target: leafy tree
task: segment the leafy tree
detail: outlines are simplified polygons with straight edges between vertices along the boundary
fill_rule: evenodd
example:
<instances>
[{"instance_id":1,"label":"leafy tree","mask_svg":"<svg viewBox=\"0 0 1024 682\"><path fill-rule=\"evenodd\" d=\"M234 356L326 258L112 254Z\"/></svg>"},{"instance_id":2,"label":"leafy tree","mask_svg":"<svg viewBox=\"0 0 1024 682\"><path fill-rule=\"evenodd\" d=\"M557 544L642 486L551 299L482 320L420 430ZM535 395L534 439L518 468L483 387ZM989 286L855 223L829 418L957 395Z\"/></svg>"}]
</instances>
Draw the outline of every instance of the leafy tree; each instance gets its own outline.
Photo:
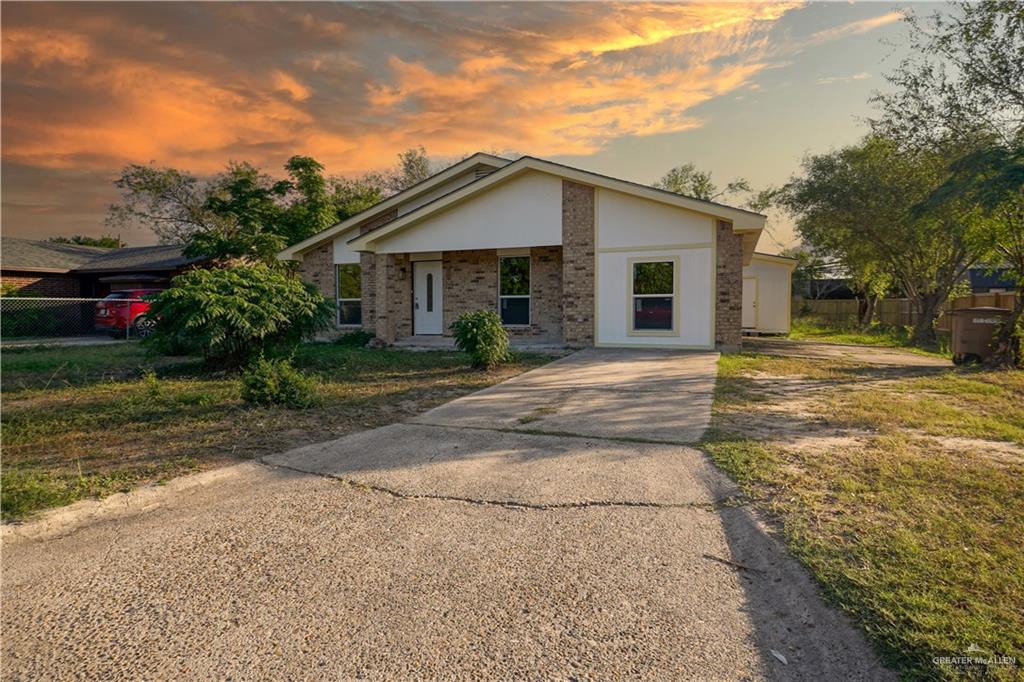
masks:
<instances>
[{"instance_id":1,"label":"leafy tree","mask_svg":"<svg viewBox=\"0 0 1024 682\"><path fill-rule=\"evenodd\" d=\"M738 178L721 189L713 182L711 173L699 170L693 163L687 163L671 169L659 180L653 184L654 187L690 197L707 201L715 201L726 196L740 192L752 193L751 185L744 178Z\"/></svg>"},{"instance_id":2,"label":"leafy tree","mask_svg":"<svg viewBox=\"0 0 1024 682\"><path fill-rule=\"evenodd\" d=\"M385 182L388 189L393 193L398 193L430 177L433 173L430 160L424 147L415 147L399 154L397 167L385 176Z\"/></svg>"},{"instance_id":3,"label":"leafy tree","mask_svg":"<svg viewBox=\"0 0 1024 682\"><path fill-rule=\"evenodd\" d=\"M262 264L247 266L191 270L175 278L172 287L154 296L149 314L157 319L156 329L146 341L164 352L201 354L210 365L232 370L246 366L259 357L290 354L307 337L324 328L330 323L333 307L312 285L305 284L295 277Z\"/></svg>"},{"instance_id":4,"label":"leafy tree","mask_svg":"<svg viewBox=\"0 0 1024 682\"><path fill-rule=\"evenodd\" d=\"M287 244L293 244L309 237L337 222L338 216L335 201L328 188L328 184L323 174L325 168L313 158L305 156L292 156L284 166L290 178L290 186L286 189L290 200L281 217L279 232Z\"/></svg>"},{"instance_id":5,"label":"leafy tree","mask_svg":"<svg viewBox=\"0 0 1024 682\"><path fill-rule=\"evenodd\" d=\"M830 153L804 159L802 176L791 179L783 194L783 203L797 216L796 228L804 242L839 259L861 286L884 290L882 277L891 277L910 300L918 316L911 339L917 345L935 344L934 323L953 287L984 252L982 240L984 230L976 210L962 202L952 202L922 215L913 209L945 180L950 153L900 150L892 140L871 135L859 144Z\"/></svg>"},{"instance_id":6,"label":"leafy tree","mask_svg":"<svg viewBox=\"0 0 1024 682\"><path fill-rule=\"evenodd\" d=\"M331 186L331 195L337 221L343 221L369 208L384 199L387 191L383 177L378 174L367 174L361 177L353 179L339 178L332 178L330 182Z\"/></svg>"},{"instance_id":7,"label":"leafy tree","mask_svg":"<svg viewBox=\"0 0 1024 682\"><path fill-rule=\"evenodd\" d=\"M993 137L987 146L980 146L951 164L951 175L915 209L922 214L940 208L952 202L969 203L980 207L986 220L985 239L994 259L993 265L1005 267L1010 278L1015 282L1018 293L1009 323L1000 330L996 343L995 363L1004 364L1020 364L1024 359L1022 351L1021 323L1024 318L1024 140L1010 146L1001 144Z\"/></svg>"},{"instance_id":8,"label":"leafy tree","mask_svg":"<svg viewBox=\"0 0 1024 682\"><path fill-rule=\"evenodd\" d=\"M115 224L130 222L148 225L164 243L186 243L186 254L193 256L205 255L219 261L244 260L274 264L277 251L324 229L339 219L335 200L323 175L324 167L309 156L293 156L286 164L287 179L276 180L249 163L230 163L225 171L203 181L195 176L175 169L135 165L126 167L115 185L122 191L122 204L112 207L108 222Z\"/></svg>"},{"instance_id":9,"label":"leafy tree","mask_svg":"<svg viewBox=\"0 0 1024 682\"><path fill-rule=\"evenodd\" d=\"M210 229L219 220L204 207L210 192L210 182L201 180L192 174L174 169L133 164L125 167L114 184L121 194L121 203L110 207L107 224L116 228L135 225L140 223L150 228L157 236L161 243L185 243L194 233Z\"/></svg>"},{"instance_id":10,"label":"leafy tree","mask_svg":"<svg viewBox=\"0 0 1024 682\"><path fill-rule=\"evenodd\" d=\"M106 248L120 248L126 245L119 236L105 235L98 237L93 237L82 235L74 235L70 237L58 236L49 238L45 240L51 243L79 245Z\"/></svg>"},{"instance_id":11,"label":"leafy tree","mask_svg":"<svg viewBox=\"0 0 1024 682\"><path fill-rule=\"evenodd\" d=\"M982 131L996 135L1004 145L1018 140L1024 121L1024 5L1017 0L987 0L983 2L957 2L953 12L939 11L920 18L910 9L903 15L909 30L910 53L886 79L896 88L891 92L875 95L874 100L881 108L881 117L870 122L875 131L907 145L936 147L948 139L961 140Z\"/></svg>"}]
</instances>

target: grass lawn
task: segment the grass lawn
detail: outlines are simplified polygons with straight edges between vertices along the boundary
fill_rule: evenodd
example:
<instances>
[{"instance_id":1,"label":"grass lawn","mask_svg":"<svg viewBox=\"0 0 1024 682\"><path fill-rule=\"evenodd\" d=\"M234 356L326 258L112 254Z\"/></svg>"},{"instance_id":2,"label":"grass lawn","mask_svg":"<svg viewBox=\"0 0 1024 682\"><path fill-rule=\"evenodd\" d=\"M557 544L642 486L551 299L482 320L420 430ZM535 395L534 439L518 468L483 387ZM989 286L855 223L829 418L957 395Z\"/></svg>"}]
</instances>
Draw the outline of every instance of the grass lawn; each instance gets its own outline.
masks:
<instances>
[{"instance_id":1,"label":"grass lawn","mask_svg":"<svg viewBox=\"0 0 1024 682\"><path fill-rule=\"evenodd\" d=\"M207 372L195 359L151 356L135 342L104 346L13 349L2 352L2 511L4 520L20 519L40 509L67 504L82 498L99 497L188 473L342 436L347 433L397 422L451 399L498 382L551 360L551 356L522 354L510 365L488 372L471 371L464 356L454 352L420 352L366 349L327 344L305 344L296 355L295 365L321 378L322 405L314 409L252 408L241 401L238 377Z\"/></svg>"},{"instance_id":2,"label":"grass lawn","mask_svg":"<svg viewBox=\"0 0 1024 682\"><path fill-rule=\"evenodd\" d=\"M935 656L1014 656L1019 667L974 668L970 678L1020 679L1024 668L1024 372L934 368L909 369L738 354L721 357L713 420L704 447L713 459L745 488L752 501L775 521L791 550L815 575L827 596L861 625L887 661L909 679L953 679L965 672L932 663ZM972 645L982 648L982 653L964 653Z\"/></svg>"},{"instance_id":3,"label":"grass lawn","mask_svg":"<svg viewBox=\"0 0 1024 682\"><path fill-rule=\"evenodd\" d=\"M795 340L813 341L825 343L867 345L901 348L921 354L951 357L949 334L938 331L938 347L931 349L924 349L911 346L909 342L910 336L909 329L887 327L877 324L864 331L853 328L846 328L831 326L814 317L797 317L792 320L789 338Z\"/></svg>"}]
</instances>

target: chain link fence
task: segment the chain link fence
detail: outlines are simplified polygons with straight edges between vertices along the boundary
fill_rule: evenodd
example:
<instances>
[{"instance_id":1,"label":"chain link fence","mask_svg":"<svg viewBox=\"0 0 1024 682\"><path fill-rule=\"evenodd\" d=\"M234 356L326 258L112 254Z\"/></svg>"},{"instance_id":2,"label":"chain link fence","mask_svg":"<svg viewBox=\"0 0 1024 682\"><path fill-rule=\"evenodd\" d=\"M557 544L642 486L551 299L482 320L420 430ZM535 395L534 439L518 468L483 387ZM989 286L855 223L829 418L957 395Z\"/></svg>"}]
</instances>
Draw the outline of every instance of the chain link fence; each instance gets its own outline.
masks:
<instances>
[{"instance_id":1,"label":"chain link fence","mask_svg":"<svg viewBox=\"0 0 1024 682\"><path fill-rule=\"evenodd\" d=\"M25 345L34 341L49 342L59 339L136 339L147 335L153 328L153 321L146 315L149 305L146 301L136 298L122 298L114 294L105 298L61 298L0 296L0 340L6 345Z\"/></svg>"}]
</instances>

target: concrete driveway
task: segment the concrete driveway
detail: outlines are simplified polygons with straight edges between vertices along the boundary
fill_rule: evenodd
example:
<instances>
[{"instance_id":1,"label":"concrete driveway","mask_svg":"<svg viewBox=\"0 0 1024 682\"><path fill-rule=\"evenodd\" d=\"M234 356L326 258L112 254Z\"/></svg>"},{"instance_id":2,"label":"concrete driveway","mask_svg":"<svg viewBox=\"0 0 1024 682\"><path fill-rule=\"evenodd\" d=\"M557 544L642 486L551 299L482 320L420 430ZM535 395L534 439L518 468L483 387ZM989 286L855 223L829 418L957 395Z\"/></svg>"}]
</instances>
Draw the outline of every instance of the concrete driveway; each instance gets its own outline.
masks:
<instances>
[{"instance_id":1,"label":"concrete driveway","mask_svg":"<svg viewBox=\"0 0 1024 682\"><path fill-rule=\"evenodd\" d=\"M887 679L860 634L820 600L806 574L745 509L734 488L698 451L675 443L695 440L708 420L715 354L587 351L432 411L416 420L267 458L272 467L246 463L146 499L145 512L110 518L56 538L6 541L3 556L3 677L10 679L90 677L108 679L324 679L548 678L763 679Z\"/></svg>"}]
</instances>

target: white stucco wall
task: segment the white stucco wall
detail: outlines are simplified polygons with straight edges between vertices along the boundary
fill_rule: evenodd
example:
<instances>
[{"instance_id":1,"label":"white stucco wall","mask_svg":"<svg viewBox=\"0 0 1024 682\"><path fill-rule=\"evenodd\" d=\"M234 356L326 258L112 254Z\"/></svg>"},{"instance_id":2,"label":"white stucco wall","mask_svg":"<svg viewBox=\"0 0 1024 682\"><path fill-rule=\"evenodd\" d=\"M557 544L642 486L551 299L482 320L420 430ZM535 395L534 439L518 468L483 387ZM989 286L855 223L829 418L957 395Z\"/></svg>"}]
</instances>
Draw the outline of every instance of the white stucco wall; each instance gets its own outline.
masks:
<instances>
[{"instance_id":1,"label":"white stucco wall","mask_svg":"<svg viewBox=\"0 0 1024 682\"><path fill-rule=\"evenodd\" d=\"M790 329L791 301L791 280L792 266L786 263L760 258L756 254L749 265L743 268L743 278L753 278L756 284L744 288L744 307L750 304L749 296L756 296L755 321L754 327L746 327L757 331L767 333L788 333Z\"/></svg>"},{"instance_id":2,"label":"white stucco wall","mask_svg":"<svg viewBox=\"0 0 1024 682\"><path fill-rule=\"evenodd\" d=\"M335 264L360 263L360 257L359 253L349 250L346 241L352 238L355 234L355 230L350 230L335 238L333 243L334 261Z\"/></svg>"},{"instance_id":3,"label":"white stucco wall","mask_svg":"<svg viewBox=\"0 0 1024 682\"><path fill-rule=\"evenodd\" d=\"M597 193L597 248L711 244L713 232L713 220L708 217L679 208L601 188Z\"/></svg>"},{"instance_id":4,"label":"white stucco wall","mask_svg":"<svg viewBox=\"0 0 1024 682\"><path fill-rule=\"evenodd\" d=\"M596 226L597 297L596 344L601 345L628 346L656 346L690 348L714 348L714 248L714 225L710 218L682 209L664 205L605 189L598 189L596 198L597 214ZM676 289L678 318L672 335L632 332L632 301L629 296L631 271L630 263L633 258L664 258L678 263Z\"/></svg>"},{"instance_id":5,"label":"white stucco wall","mask_svg":"<svg viewBox=\"0 0 1024 682\"><path fill-rule=\"evenodd\" d=\"M548 246L561 245L561 178L543 173L530 171L501 183L476 195L470 200L456 205L406 228L382 240L377 245L377 253L392 253Z\"/></svg>"}]
</instances>

